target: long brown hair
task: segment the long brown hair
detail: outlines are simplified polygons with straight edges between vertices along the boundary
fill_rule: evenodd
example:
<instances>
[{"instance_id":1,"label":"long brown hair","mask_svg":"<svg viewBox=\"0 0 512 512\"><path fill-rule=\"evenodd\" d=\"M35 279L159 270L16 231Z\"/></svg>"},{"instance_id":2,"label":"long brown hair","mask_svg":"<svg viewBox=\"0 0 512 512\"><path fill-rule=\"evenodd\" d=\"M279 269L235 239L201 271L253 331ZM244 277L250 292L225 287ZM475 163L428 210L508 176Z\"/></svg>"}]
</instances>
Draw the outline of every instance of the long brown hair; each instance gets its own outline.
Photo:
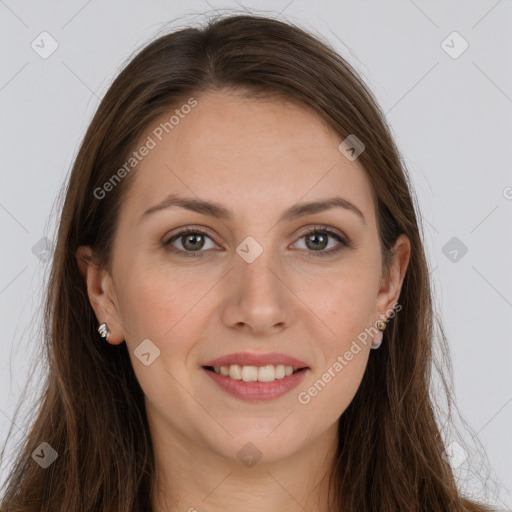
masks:
<instances>
[{"instance_id":1,"label":"long brown hair","mask_svg":"<svg viewBox=\"0 0 512 512\"><path fill-rule=\"evenodd\" d=\"M146 512L151 510L150 489L154 472L154 461L142 391L133 371L125 342L118 346L98 342L97 321L76 261L76 248L86 244L95 250L101 264L109 268L119 208L134 173L119 182L103 201L94 194L122 165L152 122L187 98L209 90L244 91L248 94L286 97L314 110L343 139L354 133L366 146L359 159L370 179L375 201L384 268L390 264L392 244L404 232L411 242L411 256L399 299L401 311L389 322L382 347L372 353L356 396L339 420L339 442L335 467L329 482L332 511L357 512L368 511L435 512L484 511L485 507L460 496L451 468L443 454L445 449L429 392L433 363L434 315L430 280L413 198L406 171L382 113L369 89L351 66L326 43L295 25L257 15L233 15L216 18L200 28L185 28L159 37L139 52L122 70L103 98L81 144L67 186L47 290L44 314L44 351L48 369L36 415L6 483L1 511L71 511ZM46 470L39 466L31 455L45 441L59 456Z\"/></svg>"}]
</instances>

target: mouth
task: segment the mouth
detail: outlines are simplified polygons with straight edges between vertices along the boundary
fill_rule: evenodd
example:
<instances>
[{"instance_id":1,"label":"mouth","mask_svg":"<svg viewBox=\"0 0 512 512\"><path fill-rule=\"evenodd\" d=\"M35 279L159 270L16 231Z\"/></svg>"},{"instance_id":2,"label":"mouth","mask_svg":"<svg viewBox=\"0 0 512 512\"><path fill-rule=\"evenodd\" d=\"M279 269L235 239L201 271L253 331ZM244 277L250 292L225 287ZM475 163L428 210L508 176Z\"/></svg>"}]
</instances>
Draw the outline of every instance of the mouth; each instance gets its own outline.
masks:
<instances>
[{"instance_id":1,"label":"mouth","mask_svg":"<svg viewBox=\"0 0 512 512\"><path fill-rule=\"evenodd\" d=\"M219 389L233 397L246 402L264 402L282 397L298 386L304 379L310 367L295 367L277 364L278 365L254 366L235 365L215 366L202 366L203 371Z\"/></svg>"},{"instance_id":2,"label":"mouth","mask_svg":"<svg viewBox=\"0 0 512 512\"><path fill-rule=\"evenodd\" d=\"M203 366L203 369L228 378L234 380L242 381L248 383L255 382L266 383L284 379L294 374L307 371L308 367L293 367L288 365L278 364L272 364L263 366L241 365L233 364L235 365L211 366Z\"/></svg>"}]
</instances>

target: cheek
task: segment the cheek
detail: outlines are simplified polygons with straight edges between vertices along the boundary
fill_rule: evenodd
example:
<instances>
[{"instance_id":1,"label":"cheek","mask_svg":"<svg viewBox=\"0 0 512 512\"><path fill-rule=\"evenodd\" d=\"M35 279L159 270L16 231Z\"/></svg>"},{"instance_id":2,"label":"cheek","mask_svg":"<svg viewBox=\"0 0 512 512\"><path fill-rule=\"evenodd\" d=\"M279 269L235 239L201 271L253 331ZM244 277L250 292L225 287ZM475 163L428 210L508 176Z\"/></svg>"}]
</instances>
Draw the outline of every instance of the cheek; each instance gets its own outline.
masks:
<instances>
[{"instance_id":1,"label":"cheek","mask_svg":"<svg viewBox=\"0 0 512 512\"><path fill-rule=\"evenodd\" d=\"M123 320L129 327L125 338L135 374L146 396L154 405L161 404L156 408L172 410L177 407L184 407L182 398L182 385L188 386L189 377L187 363L188 354L200 336L201 327L198 321L197 305L201 297L206 292L195 289L189 293L184 293L183 286L176 282L176 274L165 276L165 272L154 268L137 272L134 267L128 278L123 282L121 306ZM144 361L142 354L149 353L149 357Z\"/></svg>"},{"instance_id":2,"label":"cheek","mask_svg":"<svg viewBox=\"0 0 512 512\"><path fill-rule=\"evenodd\" d=\"M188 316L198 304L208 288L208 282L197 276L198 270L188 269L177 271L169 265L149 263L142 256L131 261L126 261L120 270L121 294L120 299L121 315L127 326L132 338L152 338L158 344L163 343L170 333L179 329L182 324L186 324Z\"/></svg>"},{"instance_id":3,"label":"cheek","mask_svg":"<svg viewBox=\"0 0 512 512\"><path fill-rule=\"evenodd\" d=\"M365 271L349 273L338 273L331 276L322 289L316 289L312 308L334 334L331 338L336 349L342 350L347 342L350 344L350 340L355 337L366 328L372 326L376 319L373 318L376 298L376 277Z\"/></svg>"},{"instance_id":4,"label":"cheek","mask_svg":"<svg viewBox=\"0 0 512 512\"><path fill-rule=\"evenodd\" d=\"M305 400L310 399L313 405L326 412L331 420L336 420L349 405L358 389L365 371L370 351L369 345L370 337L367 330L375 323L374 312L378 276L374 272L367 270L361 265L354 263L349 272L340 273L331 279L323 300L318 300L317 305L324 321L335 335L323 338L323 363L314 374L308 383Z\"/></svg>"},{"instance_id":5,"label":"cheek","mask_svg":"<svg viewBox=\"0 0 512 512\"><path fill-rule=\"evenodd\" d=\"M211 302L214 295L212 289L218 280L215 276L198 278L199 269L190 267L179 272L175 270L171 272L167 266L153 265L138 270L134 265L123 285L122 318L128 325L126 340L135 369L141 366L137 358L137 351L143 340L149 339L154 345L159 356L148 368L153 371L153 376L145 376L145 366L136 372L142 382L155 388L159 385L168 385L169 374L162 376L163 383L156 376L156 369L162 370L158 374L167 371L182 383L187 382L189 378L192 351L208 330L207 325L213 310Z\"/></svg>"},{"instance_id":6,"label":"cheek","mask_svg":"<svg viewBox=\"0 0 512 512\"><path fill-rule=\"evenodd\" d=\"M322 417L322 425L335 423L351 403L359 387L366 368L369 350L364 347L356 347L351 350L350 345L345 347L339 346L340 350L332 352L325 366L314 373L311 377L301 388L297 397L299 404L308 415Z\"/></svg>"}]
</instances>

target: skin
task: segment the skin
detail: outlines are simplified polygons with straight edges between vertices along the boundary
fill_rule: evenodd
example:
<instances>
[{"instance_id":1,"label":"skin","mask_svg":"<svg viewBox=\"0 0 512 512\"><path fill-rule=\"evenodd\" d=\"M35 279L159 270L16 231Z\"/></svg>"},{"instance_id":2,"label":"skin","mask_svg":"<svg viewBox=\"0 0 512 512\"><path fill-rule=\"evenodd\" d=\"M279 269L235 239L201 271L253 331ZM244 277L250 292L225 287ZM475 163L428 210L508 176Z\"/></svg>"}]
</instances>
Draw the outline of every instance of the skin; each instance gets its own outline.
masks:
<instances>
[{"instance_id":1,"label":"skin","mask_svg":"<svg viewBox=\"0 0 512 512\"><path fill-rule=\"evenodd\" d=\"M282 100L248 99L222 92L209 92L197 97L198 105L138 164L133 185L122 204L114 246L111 274L91 263L92 251L83 245L76 254L98 322L109 324L111 345L127 342L134 370L144 392L157 470L153 495L154 511L238 510L242 501L245 511L326 511L326 482L336 449L338 419L350 403L359 387L370 353L369 343L306 405L298 401L299 392L307 390L344 353L363 330L388 317L399 296L410 255L410 241L403 235L398 239L389 278L384 277L370 181L358 160L350 161L337 149L341 139L315 114L302 106ZM238 351L281 352L305 361L310 368L302 385L277 399L253 404L230 396L213 383L201 365L211 359ZM164 200L169 193L219 202L234 213L229 221L176 207L160 210L139 221L144 211ZM337 194L360 208L366 221L348 209L336 208L278 223L281 212L299 202L327 199ZM210 232L196 258L173 254L161 244L186 226L206 228ZM340 245L331 235L326 246L303 234L318 224L327 225L352 244L325 258L317 255ZM151 339L161 354L147 367L133 353L143 339ZM235 250L250 235L264 248L262 254L249 264ZM249 441L261 452L261 459L251 468L242 464L236 453ZM172 246L183 254L195 242L186 237L176 238ZM155 125L170 118L166 113ZM152 125L141 140L151 134Z\"/></svg>"}]
</instances>

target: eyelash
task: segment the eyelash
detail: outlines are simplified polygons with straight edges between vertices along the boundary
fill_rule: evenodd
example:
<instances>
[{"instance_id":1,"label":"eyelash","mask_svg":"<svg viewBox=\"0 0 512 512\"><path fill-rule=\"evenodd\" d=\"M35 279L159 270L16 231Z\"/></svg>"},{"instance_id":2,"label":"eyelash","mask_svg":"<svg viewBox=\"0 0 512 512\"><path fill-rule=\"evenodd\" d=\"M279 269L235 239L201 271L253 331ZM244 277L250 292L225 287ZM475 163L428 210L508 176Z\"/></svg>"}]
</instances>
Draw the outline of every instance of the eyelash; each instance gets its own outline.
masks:
<instances>
[{"instance_id":1,"label":"eyelash","mask_svg":"<svg viewBox=\"0 0 512 512\"><path fill-rule=\"evenodd\" d=\"M342 249L351 247L350 243L344 239L336 232L327 226L322 226L320 225L313 228L301 235L298 240L311 235L318 234L326 234L335 239L340 243L336 248L325 251L315 251L309 250L310 254L314 253L314 257L327 257L336 254L342 250ZM162 246L171 253L186 257L203 257L201 256L197 256L198 253L207 252L202 250L194 252L174 248L171 243L181 237L192 234L199 234L212 238L206 230L199 228L186 228L171 237L171 238L161 244Z\"/></svg>"}]
</instances>

